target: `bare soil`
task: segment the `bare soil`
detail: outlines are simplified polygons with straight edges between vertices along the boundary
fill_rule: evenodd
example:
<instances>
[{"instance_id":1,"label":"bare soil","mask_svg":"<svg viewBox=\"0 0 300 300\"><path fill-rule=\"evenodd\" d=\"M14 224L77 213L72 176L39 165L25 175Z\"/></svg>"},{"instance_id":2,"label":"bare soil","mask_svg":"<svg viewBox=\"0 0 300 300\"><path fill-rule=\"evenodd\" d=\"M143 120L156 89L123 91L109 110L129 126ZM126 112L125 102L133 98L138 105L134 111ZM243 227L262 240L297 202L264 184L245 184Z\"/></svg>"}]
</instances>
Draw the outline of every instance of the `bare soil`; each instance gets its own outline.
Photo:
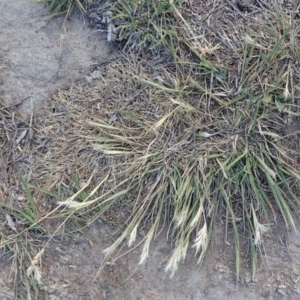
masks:
<instances>
[{"instance_id":1,"label":"bare soil","mask_svg":"<svg viewBox=\"0 0 300 300\"><path fill-rule=\"evenodd\" d=\"M170 242L166 240L166 232L162 233L151 246L150 256L145 265L138 266L140 252L138 248L124 255L118 260L107 265L98 278L93 282L94 277L100 267L103 256L102 251L112 243L113 228L99 221L89 228L85 236L79 235L75 238L54 239L44 253L42 265L43 279L45 283L39 299L158 299L209 299L213 300L222 299L299 299L300 257L300 235L294 232L288 237L278 232L266 238L266 245L264 257L254 282L249 272L249 266L244 266L243 282L237 284L235 280L233 254L232 249L228 242L228 248L224 248L222 228L213 241L201 270L196 264L194 255L190 252L184 264L174 278L166 277L164 270L164 262L171 249ZM12 285L7 275L11 273L10 266L9 253L0 260L2 270L0 280L1 289L0 299L19 299L13 292Z\"/></svg>"},{"instance_id":2,"label":"bare soil","mask_svg":"<svg viewBox=\"0 0 300 300\"><path fill-rule=\"evenodd\" d=\"M216 225L216 230L207 256L201 268L196 264L194 253L190 252L186 260L174 278L167 277L164 271L164 263L171 249L170 241L167 241L167 232L163 231L151 246L150 257L144 265L138 265L141 249L138 247L131 251L123 249L118 260L110 262L95 280L95 277L103 259L103 250L112 244L117 227L98 220L85 230L85 234L78 234L74 237L67 237L62 234L60 238L56 237L46 248L42 260L42 272L44 284L38 299L179 299L287 299L300 299L300 234L296 232L285 232L283 221L279 220L272 233L265 236L265 246L256 278L252 281L249 264L242 265L242 282L236 283L234 271L234 256L230 234L226 241L221 223ZM48 95L71 84L89 73L93 66L109 60L111 55L103 36L89 28L80 15L75 16L65 23L65 33L62 29L63 19L55 18L45 26L46 9L42 4L26 0L0 0L0 45L1 54L4 58L4 65L1 69L0 97L5 104L17 108L22 120L27 120L31 113L43 109L44 114L51 114L53 109L49 103ZM2 252L0 256L0 300L26 299L14 286L14 268L11 257L11 252ZM0 225L0 230L8 225L3 221ZM242 253L245 258L248 253Z\"/></svg>"},{"instance_id":3,"label":"bare soil","mask_svg":"<svg viewBox=\"0 0 300 300\"><path fill-rule=\"evenodd\" d=\"M52 244L44 260L44 268L49 283L46 288L52 299L157 299L229 299L299 299L300 292L298 283L300 266L299 262L300 238L298 234L292 233L290 237L276 235L268 238L265 256L254 283L252 281L248 266L244 266L244 282L236 284L235 275L232 271L234 266L232 247L224 248L222 229L215 238L206 259L201 269L196 265L194 254L190 252L186 261L174 278L166 277L164 270L164 263L171 249L170 242L166 240L166 232L162 233L152 246L150 259L142 266L138 265L140 250L136 249L123 256L116 262L107 266L102 274L97 278L96 282L91 283L94 275L99 267L103 248L110 246L112 229L99 222L88 230L87 240L56 242ZM53 257L58 257L54 262Z\"/></svg>"},{"instance_id":4,"label":"bare soil","mask_svg":"<svg viewBox=\"0 0 300 300\"><path fill-rule=\"evenodd\" d=\"M17 105L21 113L28 116L31 111L38 111L47 101L47 93L56 91L81 78L93 64L109 59L110 51L105 41L106 37L93 29L88 28L82 15L78 15L65 22L64 18L56 18L47 23L47 11L45 5L32 0L1 0L0 5L0 50L6 66L1 71L0 97L4 99L10 105Z\"/></svg>"}]
</instances>

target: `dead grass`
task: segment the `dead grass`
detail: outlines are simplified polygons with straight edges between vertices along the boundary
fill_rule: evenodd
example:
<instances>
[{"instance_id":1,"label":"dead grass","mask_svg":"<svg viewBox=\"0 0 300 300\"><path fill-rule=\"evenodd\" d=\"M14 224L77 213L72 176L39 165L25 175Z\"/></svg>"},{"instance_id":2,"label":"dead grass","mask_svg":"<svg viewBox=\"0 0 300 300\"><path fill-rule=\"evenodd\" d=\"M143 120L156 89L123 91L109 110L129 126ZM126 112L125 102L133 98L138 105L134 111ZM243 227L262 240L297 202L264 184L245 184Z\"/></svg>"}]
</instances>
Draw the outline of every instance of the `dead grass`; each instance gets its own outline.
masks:
<instances>
[{"instance_id":1,"label":"dead grass","mask_svg":"<svg viewBox=\"0 0 300 300\"><path fill-rule=\"evenodd\" d=\"M14 124L13 113L5 111L5 135L1 135L2 149L1 156L3 180L1 184L2 200L9 193L10 203L4 202L3 211L11 217L16 230L6 221L8 227L2 236L0 247L4 249L8 245L18 258L19 252L13 249L23 235L39 229L45 237L44 225L59 220L60 226L47 234L51 236L59 233L62 225L71 219L80 228L103 216L121 228L116 242L107 250L107 260L121 245L133 246L142 223L148 230L144 238L141 263L147 258L151 241L167 226L174 249L170 255L166 270L173 274L184 259L188 248L194 247L200 264L203 259L216 222L225 224L227 234L233 234L237 279L239 275L241 242L246 240L250 250L252 273L254 277L263 235L280 214L289 228L297 227L299 208L297 189L300 177L295 164L296 153L285 145L294 145L284 128L297 122L299 111L299 20L289 7L273 1L271 8L259 2L249 11L230 2L217 1L205 3L191 0L181 9L172 2L163 18L174 16L176 27L164 46L172 57L171 61L160 60L161 51L155 52L151 41L142 44L140 55L121 55L106 65L97 66L87 78L51 97L51 108L45 108L44 118L32 118L28 124ZM42 243L29 257L26 270L39 270L35 258L46 245ZM143 28L138 35L127 35L138 46L137 37L143 37ZM16 139L26 129L27 134L17 146ZM21 174L30 184L21 184L18 179ZM155 22L162 19L152 18L152 26L159 26ZM127 15L117 27L126 25ZM145 13L143 6L138 12Z\"/></svg>"},{"instance_id":2,"label":"dead grass","mask_svg":"<svg viewBox=\"0 0 300 300\"><path fill-rule=\"evenodd\" d=\"M298 27L290 6L274 3L275 10L257 3L251 7L237 7L229 3L229 7L216 2L205 5L209 10L203 26L196 25L201 13L194 13L196 8L205 6L199 3L179 8L178 3L171 3L161 15L154 9L150 19L143 23L143 16L155 2L145 0L139 4L128 2L128 5L137 5L131 9L120 7L118 2L110 7L115 14L117 35L121 41L125 38L130 49L139 48L143 53L156 49L153 41L141 39L138 29L153 27L160 38L164 37L165 47L173 57L176 67L169 65L158 78L133 71L126 76L133 76L140 82L149 86L160 93L158 99L153 91L150 102L159 103L159 111L156 115L157 119L142 110L137 112L131 107L129 116L123 117L121 127L114 127L102 121L96 125L101 129L100 136L91 139L96 142L95 148L110 156L122 156L126 162L123 180L116 184L125 185L124 194L133 193L133 212L126 229L107 253L111 254L128 238L128 246L134 241L139 227L145 219L151 219L149 232L146 237L141 262L147 257L150 242L155 236L162 221L168 220L173 226L172 237L175 249L166 268L173 274L185 256L192 236L196 233L195 246L201 261L206 250L218 210L223 204L226 212L226 223L235 235L236 274L239 278L240 254L240 229L248 233L253 277L256 269L257 255L262 235L268 228L260 223L260 218L268 224L270 212L276 220L277 213L281 214L287 226L296 226L293 215L298 213L299 200L292 188L299 178L283 142L282 132L286 125L295 121L298 114L298 89L293 76L295 68L292 63L298 59ZM176 32L162 35L172 25L171 15L176 21ZM89 204L80 205L72 200L65 205L78 209ZM132 22L131 10L138 16ZM114 115L113 121L118 120L118 115ZM155 26L155 21L163 26Z\"/></svg>"}]
</instances>

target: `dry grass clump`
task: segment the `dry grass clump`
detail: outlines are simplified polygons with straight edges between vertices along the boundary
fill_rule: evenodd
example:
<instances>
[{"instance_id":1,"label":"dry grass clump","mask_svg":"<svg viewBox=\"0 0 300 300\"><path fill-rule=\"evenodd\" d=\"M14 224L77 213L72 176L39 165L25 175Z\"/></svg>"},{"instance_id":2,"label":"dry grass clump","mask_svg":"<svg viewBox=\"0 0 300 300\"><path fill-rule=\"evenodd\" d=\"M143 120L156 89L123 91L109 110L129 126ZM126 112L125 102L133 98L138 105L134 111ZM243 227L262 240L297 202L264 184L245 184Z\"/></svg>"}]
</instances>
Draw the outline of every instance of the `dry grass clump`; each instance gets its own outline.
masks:
<instances>
[{"instance_id":1,"label":"dry grass clump","mask_svg":"<svg viewBox=\"0 0 300 300\"><path fill-rule=\"evenodd\" d=\"M241 236L248 234L253 276L256 270L257 253L262 241L262 236L279 212L285 221L287 228L296 226L295 216L298 212L300 203L293 188L300 178L292 163L282 132L286 125L298 112L298 107L295 103L295 87L289 84L289 64L281 54L285 50L284 35L267 48L249 38L245 39L241 55L243 68L236 90L229 88L227 80L228 69L216 65L210 71L206 65L186 63L176 69L160 68L159 73L146 62L138 61L121 61L109 67L108 71L93 87L93 91L98 91L99 106L99 114L88 124L97 127L97 135L89 134L88 140L92 142L94 148L111 160L105 176L83 202L76 200L76 194L61 204L78 211L96 206L103 211L118 201L131 207L131 214L121 235L106 252L108 256L126 241L129 247L135 241L139 227L148 220L148 232L144 238L144 247L142 253L141 264L149 255L149 245L164 225L168 224L174 248L165 269L173 274L184 259L190 245L195 248L199 263L203 260L216 220L220 218L225 220L226 228L232 232L235 238L236 274L239 278ZM267 75L272 83L265 86L260 81ZM293 94L294 98L287 97L286 90ZM92 198L100 190L100 196Z\"/></svg>"},{"instance_id":2,"label":"dry grass clump","mask_svg":"<svg viewBox=\"0 0 300 300\"><path fill-rule=\"evenodd\" d=\"M25 295L37 295L37 283L40 283L37 271L39 269L32 270L33 273L26 276L26 269L30 263L33 254L36 250L36 244L39 241L44 230L42 226L36 224L38 211L35 201L27 188L19 179L21 171L20 169L15 169L16 165L27 159L25 152L29 151L30 143L24 143L30 136L28 125L21 122L16 111L11 107L5 105L4 101L0 99L0 213L0 220L1 224L0 237L0 250L1 256L12 262L11 269L11 275L13 279L14 290L20 292L20 287ZM21 287L19 286L20 282L25 284Z\"/></svg>"},{"instance_id":3,"label":"dry grass clump","mask_svg":"<svg viewBox=\"0 0 300 300\"><path fill-rule=\"evenodd\" d=\"M224 16L240 22L247 19L242 13L242 9L231 11L222 17L227 32L221 40L216 34L201 35L201 29L193 26L193 14L184 14L184 9L180 11L170 2L172 13L176 14L177 24L183 34L164 39L171 50L175 64L161 69L158 75L151 61L143 70L141 62L133 69L126 67L115 67L125 87L130 78L140 83L145 99L136 102L134 97L120 109L120 99L124 98L123 94L113 90L110 119L99 117L99 121L90 123L98 128L99 134L90 138L95 148L107 157L115 157L114 174L109 173L97 188L101 188L108 179L118 191L113 198L101 197L79 203L72 197L63 204L76 210L101 202L107 205L114 202L117 196L132 207L132 212L121 235L106 252L109 257L125 240L130 247L135 240L139 227L145 220L149 221L149 229L144 241L141 263L147 258L151 241L160 232L162 224L170 225L174 249L165 268L173 274L184 259L189 245L194 246L201 262L207 249L216 218L225 218L226 228L230 228L235 238L236 274L239 278L241 233L248 235L253 277L257 266L257 252L261 246L263 232L267 232L271 219L275 220L278 213L283 217L287 227L296 227L295 218L298 214L300 202L294 188L299 182L300 178L289 153L283 133L286 126L295 121L299 113L299 93L297 67L296 62L299 55L298 22L287 8L277 2L275 12L266 6L257 8L249 18L249 23L236 30L234 25L224 21ZM135 40L147 32L145 27L139 26L143 32L130 28L134 23L127 14L122 26L126 25L127 39L134 45L146 45ZM155 2L145 1L133 12L145 13L141 6ZM209 27L212 22L210 18L204 21ZM219 27L216 21L214 31Z\"/></svg>"}]
</instances>

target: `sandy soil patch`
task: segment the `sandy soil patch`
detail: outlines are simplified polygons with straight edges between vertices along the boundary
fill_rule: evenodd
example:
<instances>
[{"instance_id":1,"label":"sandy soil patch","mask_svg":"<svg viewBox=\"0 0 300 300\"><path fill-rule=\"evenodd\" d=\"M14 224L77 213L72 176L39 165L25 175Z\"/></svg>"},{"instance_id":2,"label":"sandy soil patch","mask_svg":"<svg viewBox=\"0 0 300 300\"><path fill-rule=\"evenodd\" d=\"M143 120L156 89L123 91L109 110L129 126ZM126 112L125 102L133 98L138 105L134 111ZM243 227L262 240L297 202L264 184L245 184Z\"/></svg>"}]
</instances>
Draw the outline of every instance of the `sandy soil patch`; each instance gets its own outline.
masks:
<instances>
[{"instance_id":1,"label":"sandy soil patch","mask_svg":"<svg viewBox=\"0 0 300 300\"><path fill-rule=\"evenodd\" d=\"M0 96L10 105L18 105L20 112L26 114L40 109L47 101L47 93L56 91L75 81L88 71L91 66L109 58L109 49L106 43L106 37L93 29L89 28L82 15L78 15L73 17L64 24L64 18L54 19L50 22L46 23L46 8L43 4L30 0L2 0L0 4L0 37L1 55L4 56L5 66L2 71L0 90Z\"/></svg>"}]
</instances>

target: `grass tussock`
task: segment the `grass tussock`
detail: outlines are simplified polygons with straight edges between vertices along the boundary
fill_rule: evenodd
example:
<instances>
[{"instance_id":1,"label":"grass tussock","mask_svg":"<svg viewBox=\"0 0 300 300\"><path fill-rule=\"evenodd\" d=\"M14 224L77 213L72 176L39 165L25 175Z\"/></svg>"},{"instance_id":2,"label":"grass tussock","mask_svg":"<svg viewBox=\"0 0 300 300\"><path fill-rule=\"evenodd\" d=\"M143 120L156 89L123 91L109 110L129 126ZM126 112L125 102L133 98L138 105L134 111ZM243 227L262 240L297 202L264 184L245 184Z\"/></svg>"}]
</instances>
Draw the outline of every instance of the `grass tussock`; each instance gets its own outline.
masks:
<instances>
[{"instance_id":1,"label":"grass tussock","mask_svg":"<svg viewBox=\"0 0 300 300\"><path fill-rule=\"evenodd\" d=\"M148 257L150 244L164 224L168 224L174 248L165 269L173 274L185 257L189 246L194 247L200 264L205 254L217 218L225 218L227 232L229 228L234 237L236 275L239 279L241 242L246 233L250 252L253 277L257 267L257 255L262 241L262 237L278 214L282 216L287 228L295 228L300 204L295 188L299 183L300 178L291 158L297 155L288 149L283 129L299 115L298 93L299 89L293 76L294 64L299 55L297 22L290 19L287 12L278 4L274 13L267 9L263 12L276 20L264 22L262 31L256 32L256 25L244 32L233 32L226 42L217 43L211 36L198 38L198 28L191 25L193 17L171 2L162 7L155 5L155 1L134 2L129 0L124 7L117 1L112 6L116 20L123 20L117 24L121 39L126 38L128 48L139 47L143 50L155 48L155 41L170 50L175 64L160 70L160 75L141 69L141 65L129 72L126 67L118 70L126 83L130 79L139 83L143 90L144 100L135 108L135 96L121 110L111 103L111 111L118 111L107 121L90 122L99 129L98 136L89 137L95 149L107 157L117 157L114 163L114 175L108 174L106 180L99 182L98 190L112 175L118 192L107 198L101 196L91 201L77 202L73 198L61 203L76 210L87 207L99 201L109 205L119 197L133 209L121 235L112 246L105 251L109 257L125 240L129 247L135 241L139 226L148 220L148 232L144 238L141 263ZM176 23L181 34L162 32L169 20ZM148 29L153 35L147 35Z\"/></svg>"},{"instance_id":2,"label":"grass tussock","mask_svg":"<svg viewBox=\"0 0 300 300\"><path fill-rule=\"evenodd\" d=\"M127 0L125 1L113 1L109 8L113 13L113 21L116 27L119 41L125 43L124 50L135 49L146 51L153 51L156 55L164 49L168 49L177 33L176 29L178 26L176 12L178 12L177 7L184 7L186 1L179 0L173 1L148 1L150 0L136 1Z\"/></svg>"},{"instance_id":3,"label":"grass tussock","mask_svg":"<svg viewBox=\"0 0 300 300\"><path fill-rule=\"evenodd\" d=\"M86 1L78 0L40 0L38 1L43 2L47 4L48 10L48 14L51 16L66 15L66 18L68 18L72 12L73 8L78 8L81 12L85 12L86 10Z\"/></svg>"},{"instance_id":4,"label":"grass tussock","mask_svg":"<svg viewBox=\"0 0 300 300\"><path fill-rule=\"evenodd\" d=\"M78 202L74 197L59 203L75 210L85 209L97 203L97 207L108 207L120 200L132 209L122 233L113 245L104 252L110 257L124 241L131 247L136 239L139 227L147 221L148 231L144 239L141 263L148 257L150 243L166 224L170 229L170 234L174 249L165 268L173 274L184 259L190 246L194 247L200 264L207 250L215 222L220 218L225 220L227 230L233 233L235 243L236 274L239 278L241 241L246 233L251 256L251 264L254 277L257 266L257 255L264 234L279 213L285 221L287 228L295 228L300 203L294 188L299 182L300 177L290 156L290 150L286 148L286 140L282 133L288 121L299 113L295 99L296 86L290 84L290 64L286 59L286 55L298 55L292 51L288 54L285 40L291 29L287 29L280 37L274 37L272 45L265 46L263 42L246 35L239 56L242 66L240 78L235 87L228 82L230 66L216 65L211 68L206 64L186 62L172 70L165 68L160 70L160 74L147 71L147 64L138 63L139 69L135 68L133 61L119 63L113 68L119 82L126 82L126 87L119 87L111 76L104 76L101 81L102 86L118 86L108 104L110 112L114 112L109 119L99 116L97 121L89 122L99 130L97 136L88 137L94 148L112 161L112 166L107 175L83 202ZM101 190L109 182L114 182L114 190L90 200L97 190ZM125 95L130 99L120 106L120 99ZM132 90L139 92L132 97L128 96ZM261 82L267 75L269 82Z\"/></svg>"}]
</instances>

